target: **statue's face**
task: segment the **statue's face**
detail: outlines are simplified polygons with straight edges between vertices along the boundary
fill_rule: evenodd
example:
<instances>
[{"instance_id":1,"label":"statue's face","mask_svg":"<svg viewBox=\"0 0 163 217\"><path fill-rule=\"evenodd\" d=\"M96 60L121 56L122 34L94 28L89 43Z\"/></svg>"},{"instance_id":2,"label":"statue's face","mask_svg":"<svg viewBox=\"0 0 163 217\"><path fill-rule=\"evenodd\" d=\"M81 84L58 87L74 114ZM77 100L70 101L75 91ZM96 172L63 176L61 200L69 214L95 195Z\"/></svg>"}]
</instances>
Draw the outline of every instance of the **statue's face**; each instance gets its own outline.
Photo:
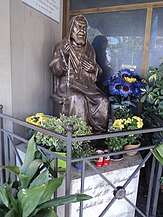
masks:
<instances>
[{"instance_id":1,"label":"statue's face","mask_svg":"<svg viewBox=\"0 0 163 217\"><path fill-rule=\"evenodd\" d=\"M78 46L82 46L86 44L87 30L87 23L83 20L76 20L75 19L74 24L72 28L71 37L72 42Z\"/></svg>"}]
</instances>

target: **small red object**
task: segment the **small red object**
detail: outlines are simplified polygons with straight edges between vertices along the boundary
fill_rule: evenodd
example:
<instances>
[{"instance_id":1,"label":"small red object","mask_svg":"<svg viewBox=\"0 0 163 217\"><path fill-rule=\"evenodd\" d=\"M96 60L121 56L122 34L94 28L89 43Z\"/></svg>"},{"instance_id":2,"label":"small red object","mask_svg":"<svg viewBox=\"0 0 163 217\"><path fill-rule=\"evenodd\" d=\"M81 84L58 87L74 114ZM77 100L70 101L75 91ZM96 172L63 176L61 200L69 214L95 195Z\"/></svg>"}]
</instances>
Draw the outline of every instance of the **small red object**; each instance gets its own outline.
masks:
<instances>
[{"instance_id":1,"label":"small red object","mask_svg":"<svg viewBox=\"0 0 163 217\"><path fill-rule=\"evenodd\" d=\"M103 165L109 165L110 163L110 156L105 156L107 157L103 157ZM108 150L104 150L104 153L108 153Z\"/></svg>"},{"instance_id":2,"label":"small red object","mask_svg":"<svg viewBox=\"0 0 163 217\"><path fill-rule=\"evenodd\" d=\"M103 165L103 157L99 157L98 159L97 157L95 163L97 167L102 167ZM97 152L96 150L97 154L103 154L105 153L101 150L97 150Z\"/></svg>"}]
</instances>

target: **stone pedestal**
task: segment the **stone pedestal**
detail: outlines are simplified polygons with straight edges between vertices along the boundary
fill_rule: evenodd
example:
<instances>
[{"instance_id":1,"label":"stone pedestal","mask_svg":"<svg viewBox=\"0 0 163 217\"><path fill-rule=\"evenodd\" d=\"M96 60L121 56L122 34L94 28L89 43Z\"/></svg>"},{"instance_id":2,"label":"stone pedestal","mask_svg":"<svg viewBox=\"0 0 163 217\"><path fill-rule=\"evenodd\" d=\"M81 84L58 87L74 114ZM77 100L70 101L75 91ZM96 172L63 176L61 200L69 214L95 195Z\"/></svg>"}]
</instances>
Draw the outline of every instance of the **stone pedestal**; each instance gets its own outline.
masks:
<instances>
[{"instance_id":1,"label":"stone pedestal","mask_svg":"<svg viewBox=\"0 0 163 217\"><path fill-rule=\"evenodd\" d=\"M98 217L105 208L113 198L113 188L107 184L107 182L103 179L91 168L87 165L85 175L84 189L85 189L84 193L92 196L93 198L87 201L83 201L83 216L86 217L92 217L90 216ZM134 171L140 163L142 159L139 153L132 157L125 155L123 160L118 162L110 162L109 166L104 166L100 168L95 167L116 187L125 185L124 184ZM105 217L134 217L135 211L133 207L128 203L127 203L125 199L117 199L110 208L105 215ZM139 172L132 180L129 184L126 189L126 197L136 206L137 193L139 180ZM79 171L72 167L72 175L71 194L80 193L81 183L81 175ZM71 217L79 217L79 203L71 204ZM22 159L24 158L24 153L26 148L23 145L18 146L18 151ZM64 206L60 206L62 207L58 207L58 217L64 217ZM58 196L64 195L64 183L59 189Z\"/></svg>"}]
</instances>

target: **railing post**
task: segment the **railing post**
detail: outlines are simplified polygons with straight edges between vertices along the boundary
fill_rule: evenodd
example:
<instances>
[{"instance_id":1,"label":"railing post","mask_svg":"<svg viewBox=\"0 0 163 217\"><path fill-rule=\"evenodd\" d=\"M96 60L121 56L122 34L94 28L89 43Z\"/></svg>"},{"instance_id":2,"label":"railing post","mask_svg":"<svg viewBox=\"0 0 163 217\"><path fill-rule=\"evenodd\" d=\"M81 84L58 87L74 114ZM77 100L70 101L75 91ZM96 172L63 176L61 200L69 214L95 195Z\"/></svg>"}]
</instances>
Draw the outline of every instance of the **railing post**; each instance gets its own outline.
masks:
<instances>
[{"instance_id":1,"label":"railing post","mask_svg":"<svg viewBox=\"0 0 163 217\"><path fill-rule=\"evenodd\" d=\"M67 155L66 170L66 184L65 195L70 195L71 189L71 167L72 151L72 134L73 128L72 126L68 126L66 129L67 133ZM65 217L69 217L70 215L70 204L67 204L65 207Z\"/></svg>"},{"instance_id":2,"label":"railing post","mask_svg":"<svg viewBox=\"0 0 163 217\"><path fill-rule=\"evenodd\" d=\"M2 130L3 128L3 119L4 118L0 117L0 165L4 165L5 164L4 151L4 143ZM5 172L4 170L0 170L1 175L0 178L1 176L0 182L2 185L5 181ZM3 112L3 107L4 106L0 105L0 114L4 113Z\"/></svg>"},{"instance_id":3,"label":"railing post","mask_svg":"<svg viewBox=\"0 0 163 217\"><path fill-rule=\"evenodd\" d=\"M154 189L153 203L152 206L152 216L156 217L157 211L158 202L160 187L160 179L162 172L162 166L158 161L157 164L157 168L156 168L157 170L155 176L156 176L155 178L154 187L153 185Z\"/></svg>"}]
</instances>

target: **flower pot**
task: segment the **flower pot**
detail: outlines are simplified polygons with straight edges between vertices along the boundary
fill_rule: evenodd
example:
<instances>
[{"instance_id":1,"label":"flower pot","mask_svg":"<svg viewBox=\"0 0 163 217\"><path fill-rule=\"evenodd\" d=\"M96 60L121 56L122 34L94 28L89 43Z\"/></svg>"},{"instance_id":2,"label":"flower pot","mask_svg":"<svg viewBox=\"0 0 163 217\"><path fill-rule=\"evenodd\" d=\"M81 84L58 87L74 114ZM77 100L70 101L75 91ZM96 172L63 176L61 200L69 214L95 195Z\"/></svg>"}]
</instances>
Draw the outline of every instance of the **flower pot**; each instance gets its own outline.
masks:
<instances>
[{"instance_id":1,"label":"flower pot","mask_svg":"<svg viewBox=\"0 0 163 217\"><path fill-rule=\"evenodd\" d=\"M74 162L73 165L77 170L81 171L83 166L83 164L80 160L80 162Z\"/></svg>"},{"instance_id":2,"label":"flower pot","mask_svg":"<svg viewBox=\"0 0 163 217\"><path fill-rule=\"evenodd\" d=\"M123 155L121 154L115 154L117 155L110 156L110 160L113 161L121 161L123 159Z\"/></svg>"},{"instance_id":3,"label":"flower pot","mask_svg":"<svg viewBox=\"0 0 163 217\"><path fill-rule=\"evenodd\" d=\"M134 144L126 145L124 146L124 150L128 150L132 149L139 148L141 144L139 142L138 144ZM129 156L133 156L138 153L136 152L138 151L134 151L132 152L125 153Z\"/></svg>"},{"instance_id":4,"label":"flower pot","mask_svg":"<svg viewBox=\"0 0 163 217\"><path fill-rule=\"evenodd\" d=\"M62 160L58 158L57 157L58 161L58 168L66 169L66 161ZM66 153L64 152L53 152L61 156L66 157ZM54 161L53 159L51 166L54 167Z\"/></svg>"}]
</instances>

